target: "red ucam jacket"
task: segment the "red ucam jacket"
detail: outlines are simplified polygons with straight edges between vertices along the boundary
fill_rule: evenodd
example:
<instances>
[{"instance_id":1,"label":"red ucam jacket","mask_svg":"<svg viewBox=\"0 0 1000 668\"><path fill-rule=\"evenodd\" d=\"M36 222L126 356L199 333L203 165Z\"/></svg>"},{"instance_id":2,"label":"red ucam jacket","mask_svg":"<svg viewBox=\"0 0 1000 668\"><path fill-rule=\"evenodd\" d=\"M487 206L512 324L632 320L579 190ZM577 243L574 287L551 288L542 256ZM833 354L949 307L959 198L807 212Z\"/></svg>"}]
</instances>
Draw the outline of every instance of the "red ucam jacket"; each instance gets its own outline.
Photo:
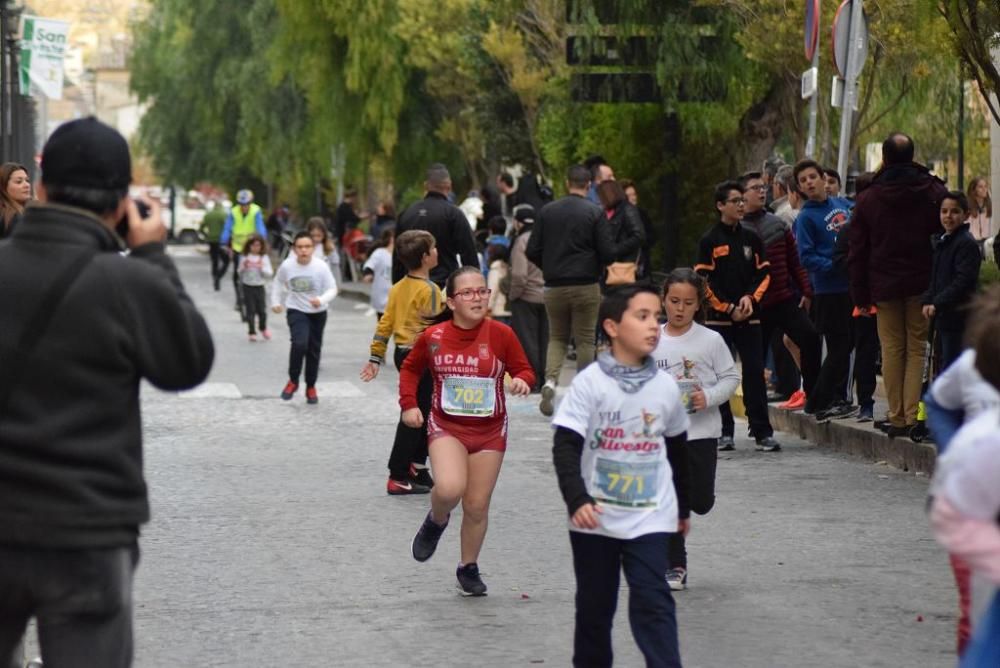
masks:
<instances>
[{"instance_id":1,"label":"red ucam jacket","mask_svg":"<svg viewBox=\"0 0 1000 668\"><path fill-rule=\"evenodd\" d=\"M801 265L796 240L789 226L782 219L762 208L760 211L748 214L742 219L742 225L755 233L761 238L770 267L770 283L760 304L766 308L797 297L792 285L797 286L799 295L812 299L813 291L805 268Z\"/></svg>"},{"instance_id":2,"label":"red ucam jacket","mask_svg":"<svg viewBox=\"0 0 1000 668\"><path fill-rule=\"evenodd\" d=\"M876 174L872 184L859 195L852 216L849 231L849 249L848 262L851 296L857 306L867 306L882 301L895 300L922 295L927 289L930 281L932 261L932 235L941 231L940 220L940 203L948 191L944 183L923 166L916 163L886 166Z\"/></svg>"}]
</instances>

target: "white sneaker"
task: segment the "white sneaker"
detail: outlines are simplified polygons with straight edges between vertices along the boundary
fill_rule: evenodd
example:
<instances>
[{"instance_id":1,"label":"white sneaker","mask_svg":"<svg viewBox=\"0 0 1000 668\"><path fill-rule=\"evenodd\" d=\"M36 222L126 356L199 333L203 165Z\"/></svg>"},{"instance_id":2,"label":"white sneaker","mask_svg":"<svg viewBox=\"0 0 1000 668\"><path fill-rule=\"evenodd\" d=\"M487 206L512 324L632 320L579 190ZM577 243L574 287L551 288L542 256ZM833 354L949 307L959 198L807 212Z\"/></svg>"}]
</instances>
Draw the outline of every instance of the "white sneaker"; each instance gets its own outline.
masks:
<instances>
[{"instance_id":1,"label":"white sneaker","mask_svg":"<svg viewBox=\"0 0 1000 668\"><path fill-rule=\"evenodd\" d=\"M686 569L680 568L673 568L668 571L666 575L666 580L669 586L672 591L682 591L686 589L687 575Z\"/></svg>"},{"instance_id":2,"label":"white sneaker","mask_svg":"<svg viewBox=\"0 0 1000 668\"><path fill-rule=\"evenodd\" d=\"M539 409L542 414L547 417L551 417L554 411L555 383L551 381L547 381L541 390L541 400L539 404Z\"/></svg>"}]
</instances>

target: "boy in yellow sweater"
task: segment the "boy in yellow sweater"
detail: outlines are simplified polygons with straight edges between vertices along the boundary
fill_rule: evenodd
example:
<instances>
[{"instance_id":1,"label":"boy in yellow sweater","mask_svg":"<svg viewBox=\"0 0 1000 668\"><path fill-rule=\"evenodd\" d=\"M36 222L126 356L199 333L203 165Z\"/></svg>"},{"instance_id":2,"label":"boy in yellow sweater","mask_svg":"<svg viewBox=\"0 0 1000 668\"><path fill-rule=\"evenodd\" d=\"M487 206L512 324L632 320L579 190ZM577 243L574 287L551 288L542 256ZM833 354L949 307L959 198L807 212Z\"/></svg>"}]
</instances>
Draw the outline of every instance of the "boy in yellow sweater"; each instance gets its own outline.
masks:
<instances>
[{"instance_id":1,"label":"boy in yellow sweater","mask_svg":"<svg viewBox=\"0 0 1000 668\"><path fill-rule=\"evenodd\" d=\"M407 272L406 276L393 285L390 290L385 310L378 324L370 349L370 357L359 375L367 383L376 377L384 360L390 338L395 339L394 362L397 370L401 367L413 344L430 322L443 308L445 301L440 289L429 277L429 271L438 264L438 253L434 237L428 231L415 230L402 233L395 240L395 251ZM431 403L432 383L430 373L425 373L418 386L418 403L425 419L422 428L410 428L400 421L397 426L394 443L388 464L389 472L386 492L391 495L422 494L428 493L434 484L426 465L427 456L426 419Z\"/></svg>"}]
</instances>

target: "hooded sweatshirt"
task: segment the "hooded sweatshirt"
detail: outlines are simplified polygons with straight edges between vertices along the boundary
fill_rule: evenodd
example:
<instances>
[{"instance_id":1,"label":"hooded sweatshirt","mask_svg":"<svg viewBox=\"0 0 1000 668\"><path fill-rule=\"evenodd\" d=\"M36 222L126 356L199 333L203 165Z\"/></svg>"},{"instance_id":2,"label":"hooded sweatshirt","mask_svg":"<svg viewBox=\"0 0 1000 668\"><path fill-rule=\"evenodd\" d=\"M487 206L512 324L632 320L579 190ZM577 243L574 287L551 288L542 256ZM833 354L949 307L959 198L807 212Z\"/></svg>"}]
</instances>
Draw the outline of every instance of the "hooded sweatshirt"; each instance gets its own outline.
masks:
<instances>
[{"instance_id":1,"label":"hooded sweatshirt","mask_svg":"<svg viewBox=\"0 0 1000 668\"><path fill-rule=\"evenodd\" d=\"M851 204L846 200L836 197L828 197L824 202L818 202L810 200L805 201L795 223L794 229L802 264L806 269L815 294L840 294L847 293L849 288L847 272L837 266L834 261L837 237L849 220Z\"/></svg>"}]
</instances>

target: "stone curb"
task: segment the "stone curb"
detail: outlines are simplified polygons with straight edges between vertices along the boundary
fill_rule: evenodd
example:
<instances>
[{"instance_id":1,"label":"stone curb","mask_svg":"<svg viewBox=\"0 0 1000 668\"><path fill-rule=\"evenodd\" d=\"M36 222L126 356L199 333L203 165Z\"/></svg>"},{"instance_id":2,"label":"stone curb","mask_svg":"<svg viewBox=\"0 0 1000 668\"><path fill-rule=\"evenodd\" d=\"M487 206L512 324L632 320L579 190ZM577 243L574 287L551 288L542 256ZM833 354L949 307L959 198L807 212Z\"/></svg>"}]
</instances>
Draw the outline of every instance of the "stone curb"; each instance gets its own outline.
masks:
<instances>
[{"instance_id":1,"label":"stone curb","mask_svg":"<svg viewBox=\"0 0 1000 668\"><path fill-rule=\"evenodd\" d=\"M818 424L815 419L802 413L779 409L775 406L769 406L769 417L775 430L790 433L819 446L874 461L883 461L904 471L933 473L937 451L933 445L915 443L908 438L891 439L870 427L863 429L832 421L824 424Z\"/></svg>"}]
</instances>

